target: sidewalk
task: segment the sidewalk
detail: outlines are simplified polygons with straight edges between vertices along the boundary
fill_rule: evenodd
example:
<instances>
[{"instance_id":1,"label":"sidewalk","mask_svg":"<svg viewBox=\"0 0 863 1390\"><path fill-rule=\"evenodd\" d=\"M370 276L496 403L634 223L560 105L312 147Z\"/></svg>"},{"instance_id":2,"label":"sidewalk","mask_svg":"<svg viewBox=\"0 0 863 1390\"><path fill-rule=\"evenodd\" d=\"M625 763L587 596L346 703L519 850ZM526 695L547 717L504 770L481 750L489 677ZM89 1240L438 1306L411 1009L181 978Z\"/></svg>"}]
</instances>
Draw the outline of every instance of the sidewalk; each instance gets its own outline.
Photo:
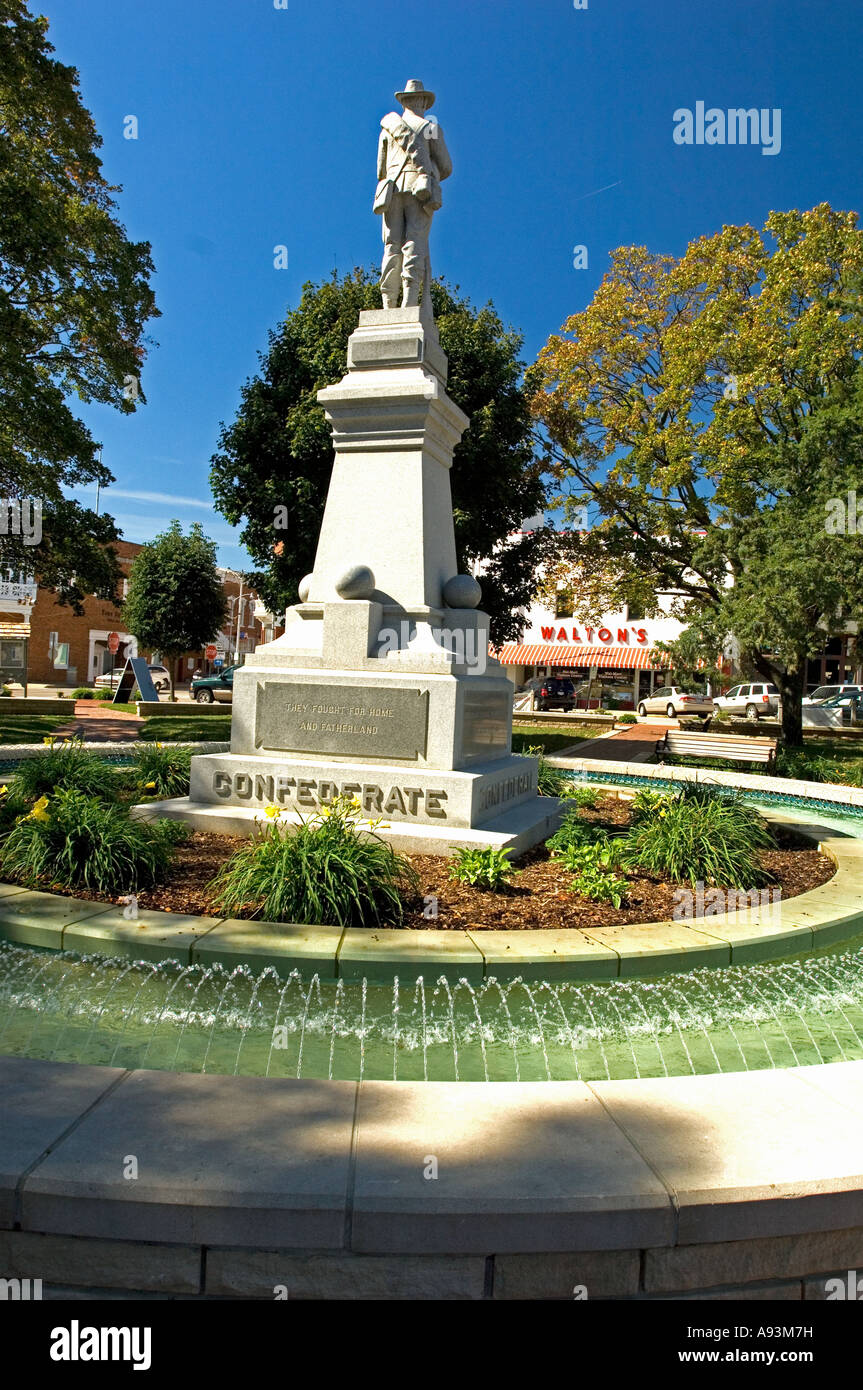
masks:
<instances>
[{"instance_id":1,"label":"sidewalk","mask_svg":"<svg viewBox=\"0 0 863 1390\"><path fill-rule=\"evenodd\" d=\"M135 715L122 711L111 711L98 701L80 700L74 704L74 717L59 729L57 733L68 734L80 732L86 741L115 742L134 740L144 721Z\"/></svg>"},{"instance_id":2,"label":"sidewalk","mask_svg":"<svg viewBox=\"0 0 863 1390\"><path fill-rule=\"evenodd\" d=\"M652 755L655 745L672 722L666 719L656 723L640 723L627 726L612 735L584 740L568 750L563 756L567 758L574 756L594 758L617 762L645 762Z\"/></svg>"}]
</instances>

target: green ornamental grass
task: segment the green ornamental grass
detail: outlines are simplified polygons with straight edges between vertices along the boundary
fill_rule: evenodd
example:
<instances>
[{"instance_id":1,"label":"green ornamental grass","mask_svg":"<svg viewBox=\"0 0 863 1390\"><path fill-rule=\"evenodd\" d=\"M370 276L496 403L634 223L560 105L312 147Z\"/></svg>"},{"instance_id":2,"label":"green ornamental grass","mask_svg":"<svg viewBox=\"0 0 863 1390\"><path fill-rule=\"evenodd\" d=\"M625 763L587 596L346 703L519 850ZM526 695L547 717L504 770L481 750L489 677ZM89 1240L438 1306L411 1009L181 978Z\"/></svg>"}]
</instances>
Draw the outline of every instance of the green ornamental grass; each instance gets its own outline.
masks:
<instances>
[{"instance_id":1,"label":"green ornamental grass","mask_svg":"<svg viewBox=\"0 0 863 1390\"><path fill-rule=\"evenodd\" d=\"M179 836L174 823L134 821L124 807L89 796L74 788L61 788L52 796L41 796L28 814L17 821L0 849L0 874L30 887L60 886L69 889L83 888L113 896L151 886L163 877L172 857L172 847Z\"/></svg>"},{"instance_id":2,"label":"green ornamental grass","mask_svg":"<svg viewBox=\"0 0 863 1390\"><path fill-rule=\"evenodd\" d=\"M723 887L754 888L773 881L773 877L760 862L760 852L775 845L773 835L763 818L735 792L730 793L705 784L684 783L676 793L658 799L651 810L645 796L621 845L620 862L623 868L638 869L675 883L704 883Z\"/></svg>"},{"instance_id":3,"label":"green ornamental grass","mask_svg":"<svg viewBox=\"0 0 863 1390\"><path fill-rule=\"evenodd\" d=\"M134 770L138 787L145 796L165 798L188 796L190 788L190 768L192 751L189 747L166 746L159 743L144 743L135 751Z\"/></svg>"},{"instance_id":4,"label":"green ornamental grass","mask_svg":"<svg viewBox=\"0 0 863 1390\"><path fill-rule=\"evenodd\" d=\"M18 799L31 802L61 789L77 791L87 796L99 797L104 800L114 800L116 793L116 784L111 771L97 754L84 748L80 739L74 739L67 742L56 743L47 750L24 759L20 762L10 783L10 792Z\"/></svg>"},{"instance_id":5,"label":"green ornamental grass","mask_svg":"<svg viewBox=\"0 0 863 1390\"><path fill-rule=\"evenodd\" d=\"M317 923L347 927L378 926L403 921L406 899L416 897L421 882L413 866L374 831L375 821L367 831L358 826L359 813L357 807L341 799L294 827L279 823L277 808L266 808L276 816L260 828L253 839L236 852L211 883L212 901L218 910L235 917L255 917L274 922Z\"/></svg>"}]
</instances>

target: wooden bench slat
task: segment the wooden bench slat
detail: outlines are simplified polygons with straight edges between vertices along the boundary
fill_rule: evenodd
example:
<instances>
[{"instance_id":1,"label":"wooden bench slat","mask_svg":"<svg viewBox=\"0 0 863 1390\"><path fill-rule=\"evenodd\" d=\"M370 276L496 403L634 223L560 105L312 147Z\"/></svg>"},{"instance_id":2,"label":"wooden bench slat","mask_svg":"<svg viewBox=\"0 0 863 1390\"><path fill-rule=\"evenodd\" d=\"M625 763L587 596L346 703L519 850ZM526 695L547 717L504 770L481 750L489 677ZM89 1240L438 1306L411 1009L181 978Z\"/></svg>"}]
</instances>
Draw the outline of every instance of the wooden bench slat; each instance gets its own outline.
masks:
<instances>
[{"instance_id":1,"label":"wooden bench slat","mask_svg":"<svg viewBox=\"0 0 863 1390\"><path fill-rule=\"evenodd\" d=\"M718 734L688 732L668 729L662 740L657 742L656 752L681 753L693 756L727 758L731 760L770 763L776 754L776 739L762 737L734 737Z\"/></svg>"}]
</instances>

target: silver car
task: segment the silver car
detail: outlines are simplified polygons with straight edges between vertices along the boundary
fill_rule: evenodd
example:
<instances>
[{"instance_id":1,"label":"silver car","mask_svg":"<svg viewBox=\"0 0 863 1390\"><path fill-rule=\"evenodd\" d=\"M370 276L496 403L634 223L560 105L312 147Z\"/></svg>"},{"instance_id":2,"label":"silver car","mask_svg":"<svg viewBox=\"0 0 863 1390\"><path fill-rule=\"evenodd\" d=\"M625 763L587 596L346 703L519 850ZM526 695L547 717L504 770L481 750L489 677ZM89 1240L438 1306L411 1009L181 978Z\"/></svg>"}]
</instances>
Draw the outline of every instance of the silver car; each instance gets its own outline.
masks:
<instances>
[{"instance_id":1,"label":"silver car","mask_svg":"<svg viewBox=\"0 0 863 1390\"><path fill-rule=\"evenodd\" d=\"M775 685L764 682L752 682L736 685L723 695L714 697L714 706L718 710L756 722L761 717L775 717L779 714L780 700L780 693Z\"/></svg>"},{"instance_id":2,"label":"silver car","mask_svg":"<svg viewBox=\"0 0 863 1390\"><path fill-rule=\"evenodd\" d=\"M655 691L652 695L641 701L638 706L638 713L642 716L652 713L665 715L670 718L693 714L703 716L711 716L714 710L713 700L707 695L684 691L682 687L666 686Z\"/></svg>"}]
</instances>

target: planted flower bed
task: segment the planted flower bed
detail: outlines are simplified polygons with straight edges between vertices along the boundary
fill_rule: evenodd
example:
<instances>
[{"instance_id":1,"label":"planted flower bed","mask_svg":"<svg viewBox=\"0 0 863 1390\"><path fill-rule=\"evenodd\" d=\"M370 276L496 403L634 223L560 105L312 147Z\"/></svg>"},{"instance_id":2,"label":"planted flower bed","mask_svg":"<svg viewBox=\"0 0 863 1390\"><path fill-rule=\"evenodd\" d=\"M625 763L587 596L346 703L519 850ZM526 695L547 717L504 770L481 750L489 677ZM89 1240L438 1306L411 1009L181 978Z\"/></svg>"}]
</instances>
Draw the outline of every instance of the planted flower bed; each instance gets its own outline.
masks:
<instances>
[{"instance_id":1,"label":"planted flower bed","mask_svg":"<svg viewBox=\"0 0 863 1390\"><path fill-rule=\"evenodd\" d=\"M834 863L793 831L773 830L756 811L733 794L688 783L668 795L646 791L628 801L569 783L572 805L559 831L544 845L515 860L498 850L464 850L450 857L400 854L378 833L383 825L362 820L358 803L341 800L295 828L272 806L252 840L199 832L173 821L140 822L129 816L135 800L181 795L188 786L188 750L150 746L130 769L111 770L81 747L64 745L26 763L0 794L0 878L51 891L118 904L134 891L139 907L171 912L351 926L518 930L596 927L681 917L682 895L688 894L716 913L746 902L722 895L731 890L787 899L828 881Z\"/></svg>"}]
</instances>

